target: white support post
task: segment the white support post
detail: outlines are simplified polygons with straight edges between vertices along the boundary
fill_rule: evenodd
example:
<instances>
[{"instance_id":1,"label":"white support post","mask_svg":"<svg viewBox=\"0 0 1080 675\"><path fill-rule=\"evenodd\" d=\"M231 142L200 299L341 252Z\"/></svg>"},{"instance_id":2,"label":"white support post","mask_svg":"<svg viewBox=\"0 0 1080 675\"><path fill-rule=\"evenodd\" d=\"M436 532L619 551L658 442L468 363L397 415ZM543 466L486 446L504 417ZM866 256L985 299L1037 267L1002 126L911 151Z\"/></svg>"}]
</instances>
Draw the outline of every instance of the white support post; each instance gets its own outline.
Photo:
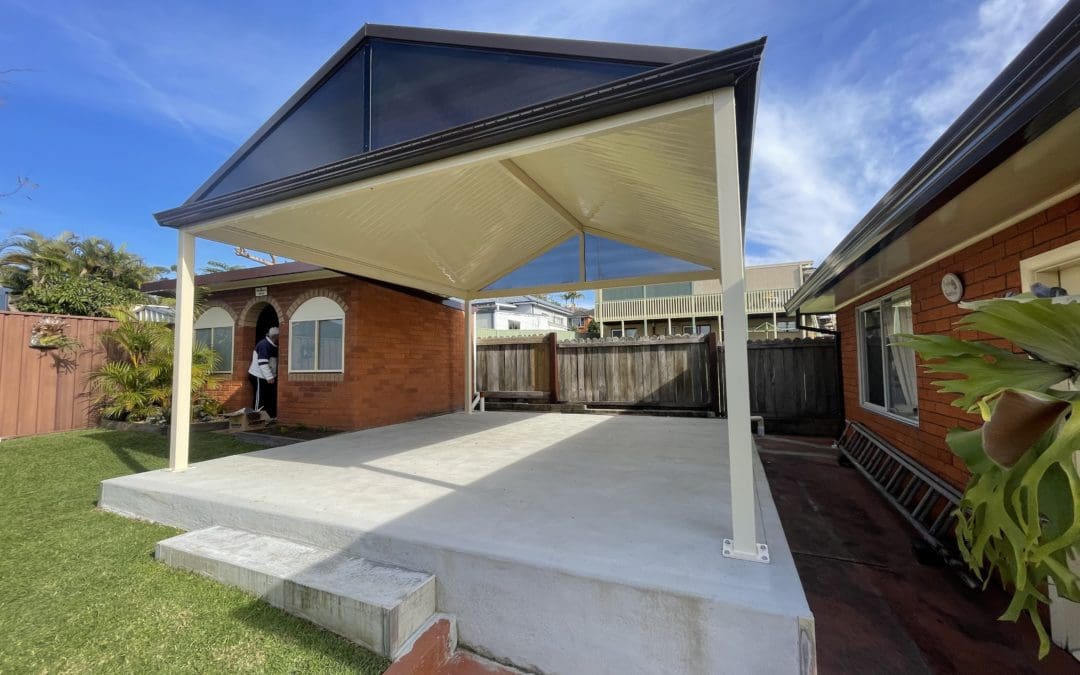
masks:
<instances>
[{"instance_id":1,"label":"white support post","mask_svg":"<svg viewBox=\"0 0 1080 675\"><path fill-rule=\"evenodd\" d=\"M643 332L645 337L648 337L649 333L648 326L648 321L647 319L643 319Z\"/></svg>"},{"instance_id":2,"label":"white support post","mask_svg":"<svg viewBox=\"0 0 1080 675\"><path fill-rule=\"evenodd\" d=\"M773 327L774 339L778 339L777 315L775 311L772 314L772 321Z\"/></svg>"},{"instance_id":3,"label":"white support post","mask_svg":"<svg viewBox=\"0 0 1080 675\"><path fill-rule=\"evenodd\" d=\"M696 335L697 333L696 318L695 314L691 316L691 321L692 333Z\"/></svg>"},{"instance_id":4,"label":"white support post","mask_svg":"<svg viewBox=\"0 0 1080 675\"><path fill-rule=\"evenodd\" d=\"M672 335L672 321L671 317L667 317L667 333L669 336Z\"/></svg>"},{"instance_id":5,"label":"white support post","mask_svg":"<svg viewBox=\"0 0 1080 675\"><path fill-rule=\"evenodd\" d=\"M473 413L474 385L475 326L475 316L473 312L471 300L464 300L465 340L464 388L465 398L465 412L469 414Z\"/></svg>"},{"instance_id":6,"label":"white support post","mask_svg":"<svg viewBox=\"0 0 1080 675\"><path fill-rule=\"evenodd\" d=\"M727 435L729 456L733 534L732 539L724 541L723 554L728 557L761 562L769 561L767 545L757 542L757 509L754 470L754 447L751 432L748 359L745 267L736 138L735 103L732 89L728 88L718 93L713 102L716 167L719 213L719 231L724 332L725 398L727 406Z\"/></svg>"},{"instance_id":7,"label":"white support post","mask_svg":"<svg viewBox=\"0 0 1080 675\"><path fill-rule=\"evenodd\" d=\"M170 435L169 469L173 471L185 471L188 466L190 441L192 368L194 332L195 253L195 237L181 229L178 233L178 248L174 334L174 354Z\"/></svg>"}]
</instances>

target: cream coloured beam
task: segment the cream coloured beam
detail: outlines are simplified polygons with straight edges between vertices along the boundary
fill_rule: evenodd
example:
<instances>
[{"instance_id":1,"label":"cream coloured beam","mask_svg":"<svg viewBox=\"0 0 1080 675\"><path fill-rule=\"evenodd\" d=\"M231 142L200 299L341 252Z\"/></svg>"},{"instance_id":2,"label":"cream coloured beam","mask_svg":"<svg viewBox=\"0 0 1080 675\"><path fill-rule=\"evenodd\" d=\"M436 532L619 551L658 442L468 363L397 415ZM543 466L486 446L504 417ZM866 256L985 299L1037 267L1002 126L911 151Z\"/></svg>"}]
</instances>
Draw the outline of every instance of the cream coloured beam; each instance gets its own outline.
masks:
<instances>
[{"instance_id":1,"label":"cream coloured beam","mask_svg":"<svg viewBox=\"0 0 1080 675\"><path fill-rule=\"evenodd\" d=\"M542 188L539 184L511 159L503 159L497 163L522 187L532 193L543 202L554 212L561 217L574 232L581 232L585 231L585 226L559 202Z\"/></svg>"},{"instance_id":2,"label":"cream coloured beam","mask_svg":"<svg viewBox=\"0 0 1080 675\"><path fill-rule=\"evenodd\" d=\"M499 162L500 166L519 183L518 184L535 195L564 220L573 231L593 235L645 249L712 268L715 262L704 256L688 256L684 253L663 247L659 247L654 243L647 243L634 237L590 226L582 222L549 193L512 159L504 159ZM582 265L580 281L585 281L584 265ZM584 262L584 249L581 253L582 262Z\"/></svg>"},{"instance_id":3,"label":"cream coloured beam","mask_svg":"<svg viewBox=\"0 0 1080 675\"><path fill-rule=\"evenodd\" d=\"M725 392L732 509L733 538L724 542L724 556L759 562L768 562L768 547L757 542L757 508L754 471L754 448L751 433L748 356L748 320L746 312L746 289L743 232L741 217L738 161L736 155L728 150L735 146L736 132L735 100L730 89L717 93L713 102L721 266L721 282L723 287Z\"/></svg>"},{"instance_id":4,"label":"cream coloured beam","mask_svg":"<svg viewBox=\"0 0 1080 675\"><path fill-rule=\"evenodd\" d=\"M185 471L188 465L190 438L192 369L194 330L195 261L195 236L180 230L178 237L176 300L174 334L174 356L170 437L169 471Z\"/></svg>"},{"instance_id":5,"label":"cream coloured beam","mask_svg":"<svg viewBox=\"0 0 1080 675\"><path fill-rule=\"evenodd\" d=\"M473 411L474 389L475 391L474 376L475 338L475 317L471 300L464 300L464 358L464 408L466 413L471 414Z\"/></svg>"}]
</instances>

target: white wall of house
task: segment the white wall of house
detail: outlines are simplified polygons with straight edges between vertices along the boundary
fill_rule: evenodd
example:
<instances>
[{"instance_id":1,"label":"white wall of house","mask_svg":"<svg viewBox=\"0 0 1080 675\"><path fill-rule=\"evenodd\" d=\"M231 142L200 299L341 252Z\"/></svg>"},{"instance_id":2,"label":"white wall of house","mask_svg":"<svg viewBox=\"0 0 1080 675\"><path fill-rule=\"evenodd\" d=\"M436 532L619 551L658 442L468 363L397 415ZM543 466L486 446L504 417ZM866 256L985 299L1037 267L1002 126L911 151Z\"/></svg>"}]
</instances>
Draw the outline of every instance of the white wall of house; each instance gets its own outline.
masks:
<instances>
[{"instance_id":1,"label":"white wall of house","mask_svg":"<svg viewBox=\"0 0 1080 675\"><path fill-rule=\"evenodd\" d=\"M538 303L526 302L515 303L497 302L479 306L477 310L476 323L478 329L513 330L567 330L570 326L569 311L561 312L551 309Z\"/></svg>"}]
</instances>

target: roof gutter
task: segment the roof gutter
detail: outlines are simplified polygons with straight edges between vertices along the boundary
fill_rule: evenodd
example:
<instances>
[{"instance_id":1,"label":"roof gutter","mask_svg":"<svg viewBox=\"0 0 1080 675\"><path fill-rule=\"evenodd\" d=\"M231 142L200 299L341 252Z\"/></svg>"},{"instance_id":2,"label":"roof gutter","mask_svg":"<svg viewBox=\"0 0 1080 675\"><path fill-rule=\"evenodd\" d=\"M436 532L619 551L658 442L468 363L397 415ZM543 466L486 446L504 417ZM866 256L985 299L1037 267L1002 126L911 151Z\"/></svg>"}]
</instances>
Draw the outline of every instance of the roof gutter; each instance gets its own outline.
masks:
<instances>
[{"instance_id":1,"label":"roof gutter","mask_svg":"<svg viewBox=\"0 0 1080 675\"><path fill-rule=\"evenodd\" d=\"M1080 2L1071 2L1062 9L912 167L858 223L787 303L786 311L790 315L837 284L845 276L880 252L1018 151L1080 107Z\"/></svg>"},{"instance_id":2,"label":"roof gutter","mask_svg":"<svg viewBox=\"0 0 1080 675\"><path fill-rule=\"evenodd\" d=\"M735 88L743 219L745 223L746 197L757 91L757 73L764 47L765 37L754 42L652 70L587 90L356 156L314 169L218 197L191 203L155 214L160 225L181 228L269 204L475 150L728 86Z\"/></svg>"}]
</instances>

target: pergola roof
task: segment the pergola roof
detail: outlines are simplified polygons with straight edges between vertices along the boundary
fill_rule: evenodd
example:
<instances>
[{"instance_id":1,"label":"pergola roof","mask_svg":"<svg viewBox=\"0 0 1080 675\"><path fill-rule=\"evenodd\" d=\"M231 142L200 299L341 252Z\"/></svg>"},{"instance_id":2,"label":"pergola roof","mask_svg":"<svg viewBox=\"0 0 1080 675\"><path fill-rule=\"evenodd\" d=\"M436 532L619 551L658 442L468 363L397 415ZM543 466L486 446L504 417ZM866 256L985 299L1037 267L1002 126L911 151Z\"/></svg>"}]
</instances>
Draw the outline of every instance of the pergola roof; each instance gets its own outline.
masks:
<instances>
[{"instance_id":1,"label":"pergola roof","mask_svg":"<svg viewBox=\"0 0 1080 675\"><path fill-rule=\"evenodd\" d=\"M450 296L472 298L623 283L719 277L719 202L737 202L736 214L744 213L759 64L764 40L717 52L370 26L366 26L181 207L157 214L159 222L215 241L264 250L345 273L358 274ZM409 73L409 67L430 74L407 86L388 75ZM561 95L503 111L499 106L558 91ZM297 169L297 162L337 156L342 158ZM488 113L446 129L437 125L479 113ZM412 128L419 136L396 140Z\"/></svg>"}]
</instances>

